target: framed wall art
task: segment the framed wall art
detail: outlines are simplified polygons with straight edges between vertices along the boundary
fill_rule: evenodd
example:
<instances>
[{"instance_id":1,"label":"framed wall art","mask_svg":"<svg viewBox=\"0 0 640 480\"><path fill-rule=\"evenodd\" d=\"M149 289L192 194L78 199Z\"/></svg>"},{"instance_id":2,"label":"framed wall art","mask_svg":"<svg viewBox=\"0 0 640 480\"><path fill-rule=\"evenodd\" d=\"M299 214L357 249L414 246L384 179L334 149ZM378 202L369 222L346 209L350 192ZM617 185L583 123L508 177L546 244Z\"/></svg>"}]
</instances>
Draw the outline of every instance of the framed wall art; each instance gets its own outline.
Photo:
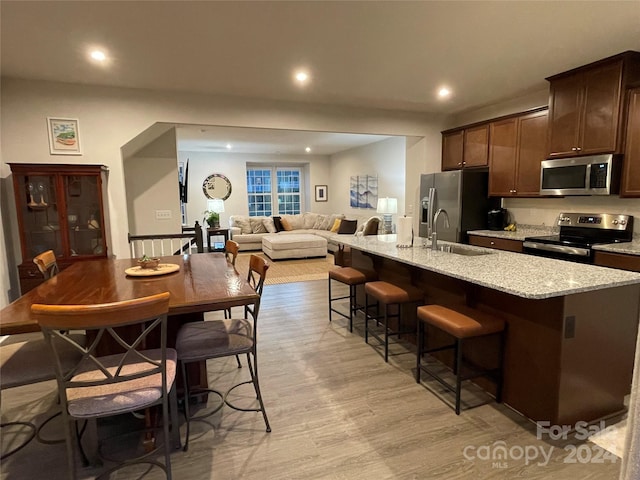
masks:
<instances>
[{"instance_id":1,"label":"framed wall art","mask_svg":"<svg viewBox=\"0 0 640 480\"><path fill-rule=\"evenodd\" d=\"M328 201L328 194L327 189L328 189L327 185L316 185L315 188L315 201L318 202L324 202Z\"/></svg>"},{"instance_id":2,"label":"framed wall art","mask_svg":"<svg viewBox=\"0 0 640 480\"><path fill-rule=\"evenodd\" d=\"M79 123L78 119L71 119L52 117L48 117L47 120L49 139L50 154L57 155L82 155L80 146L79 129Z\"/></svg>"},{"instance_id":3,"label":"framed wall art","mask_svg":"<svg viewBox=\"0 0 640 480\"><path fill-rule=\"evenodd\" d=\"M376 208L378 196L378 180L377 175L359 175L350 177L350 206L354 208L362 208L371 209Z\"/></svg>"}]
</instances>

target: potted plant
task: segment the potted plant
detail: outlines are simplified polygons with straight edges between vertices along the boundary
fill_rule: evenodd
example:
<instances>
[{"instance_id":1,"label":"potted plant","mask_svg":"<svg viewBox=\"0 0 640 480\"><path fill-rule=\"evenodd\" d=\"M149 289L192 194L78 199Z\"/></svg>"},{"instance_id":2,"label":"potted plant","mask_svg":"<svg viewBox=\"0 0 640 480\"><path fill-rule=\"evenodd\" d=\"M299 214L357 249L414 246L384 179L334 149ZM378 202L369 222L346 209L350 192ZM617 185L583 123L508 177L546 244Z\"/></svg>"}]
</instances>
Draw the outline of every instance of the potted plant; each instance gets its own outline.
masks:
<instances>
[{"instance_id":1,"label":"potted plant","mask_svg":"<svg viewBox=\"0 0 640 480\"><path fill-rule=\"evenodd\" d=\"M205 221L206 221L210 228L218 228L220 227L219 218L219 213L213 211L207 210L204 213L205 217Z\"/></svg>"}]
</instances>

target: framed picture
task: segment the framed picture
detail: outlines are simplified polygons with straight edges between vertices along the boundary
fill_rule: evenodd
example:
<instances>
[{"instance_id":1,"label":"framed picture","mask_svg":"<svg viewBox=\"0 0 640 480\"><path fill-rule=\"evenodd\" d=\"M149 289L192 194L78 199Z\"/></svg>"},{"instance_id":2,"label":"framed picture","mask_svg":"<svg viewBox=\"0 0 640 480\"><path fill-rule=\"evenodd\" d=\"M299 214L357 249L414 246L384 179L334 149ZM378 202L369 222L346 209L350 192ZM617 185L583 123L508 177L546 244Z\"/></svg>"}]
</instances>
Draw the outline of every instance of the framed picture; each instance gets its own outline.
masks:
<instances>
[{"instance_id":1,"label":"framed picture","mask_svg":"<svg viewBox=\"0 0 640 480\"><path fill-rule=\"evenodd\" d=\"M315 201L318 202L324 202L328 201L327 189L327 185L316 185L315 188Z\"/></svg>"},{"instance_id":2,"label":"framed picture","mask_svg":"<svg viewBox=\"0 0 640 480\"><path fill-rule=\"evenodd\" d=\"M49 139L50 154L69 155L81 155L79 132L79 121L76 119L71 119L48 117L47 120Z\"/></svg>"}]
</instances>

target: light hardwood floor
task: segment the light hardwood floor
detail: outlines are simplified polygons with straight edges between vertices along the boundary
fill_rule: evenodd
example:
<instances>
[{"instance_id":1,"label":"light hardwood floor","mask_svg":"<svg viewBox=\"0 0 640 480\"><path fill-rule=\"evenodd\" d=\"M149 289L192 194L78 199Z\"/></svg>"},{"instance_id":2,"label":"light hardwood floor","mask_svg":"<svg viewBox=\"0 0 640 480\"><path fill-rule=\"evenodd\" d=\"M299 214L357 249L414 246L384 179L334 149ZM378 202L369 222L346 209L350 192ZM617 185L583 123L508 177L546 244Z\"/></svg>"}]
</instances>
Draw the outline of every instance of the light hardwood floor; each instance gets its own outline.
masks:
<instances>
[{"instance_id":1,"label":"light hardwood floor","mask_svg":"<svg viewBox=\"0 0 640 480\"><path fill-rule=\"evenodd\" d=\"M377 349L363 342L362 320L356 320L353 334L349 333L342 318L328 322L326 280L265 286L259 322L259 365L262 390L273 432L267 434L260 414L239 412L226 408L204 421L194 422L189 452L175 452L172 457L174 479L328 479L333 480L346 479L617 479L621 462L595 463L596 447L570 436L564 443L537 439L534 425L505 406L492 403L463 412L459 417L436 396L413 380L415 357L413 353L394 356L385 364ZM2 479L65 479L64 445L44 445L34 442L2 464ZM3 393L3 420L31 411L44 411L53 404L55 386L51 382L35 387L25 387ZM248 376L247 368L237 369L234 358L208 362L211 385L222 389L239 376ZM501 442L512 453L498 465L497 460L473 458L465 459L487 450L494 454L494 442ZM547 465L539 465L543 460L541 455L527 463L524 458L516 458L525 448L530 454L541 449L552 454ZM114 478L164 478L163 473L155 469L141 476L131 471L118 473ZM582 450L581 457L573 457L577 463L568 463L571 444ZM254 400L250 390L246 390L246 404ZM402 346L394 346L393 353L408 351ZM91 471L85 470L83 478L92 478Z\"/></svg>"}]
</instances>

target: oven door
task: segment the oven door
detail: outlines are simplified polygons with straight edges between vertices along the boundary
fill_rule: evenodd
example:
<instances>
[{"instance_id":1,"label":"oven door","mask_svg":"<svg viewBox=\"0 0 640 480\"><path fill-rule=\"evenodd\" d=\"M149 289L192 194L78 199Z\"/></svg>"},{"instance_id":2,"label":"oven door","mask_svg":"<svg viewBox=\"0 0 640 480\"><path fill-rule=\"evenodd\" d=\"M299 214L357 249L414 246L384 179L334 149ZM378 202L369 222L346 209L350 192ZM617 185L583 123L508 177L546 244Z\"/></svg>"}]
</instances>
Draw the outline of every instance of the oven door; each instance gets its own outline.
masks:
<instances>
[{"instance_id":1,"label":"oven door","mask_svg":"<svg viewBox=\"0 0 640 480\"><path fill-rule=\"evenodd\" d=\"M523 243L523 249L524 253L563 260L585 263L593 263L593 258L592 251L589 247L572 246L568 245L544 243L533 240L525 240Z\"/></svg>"}]
</instances>

